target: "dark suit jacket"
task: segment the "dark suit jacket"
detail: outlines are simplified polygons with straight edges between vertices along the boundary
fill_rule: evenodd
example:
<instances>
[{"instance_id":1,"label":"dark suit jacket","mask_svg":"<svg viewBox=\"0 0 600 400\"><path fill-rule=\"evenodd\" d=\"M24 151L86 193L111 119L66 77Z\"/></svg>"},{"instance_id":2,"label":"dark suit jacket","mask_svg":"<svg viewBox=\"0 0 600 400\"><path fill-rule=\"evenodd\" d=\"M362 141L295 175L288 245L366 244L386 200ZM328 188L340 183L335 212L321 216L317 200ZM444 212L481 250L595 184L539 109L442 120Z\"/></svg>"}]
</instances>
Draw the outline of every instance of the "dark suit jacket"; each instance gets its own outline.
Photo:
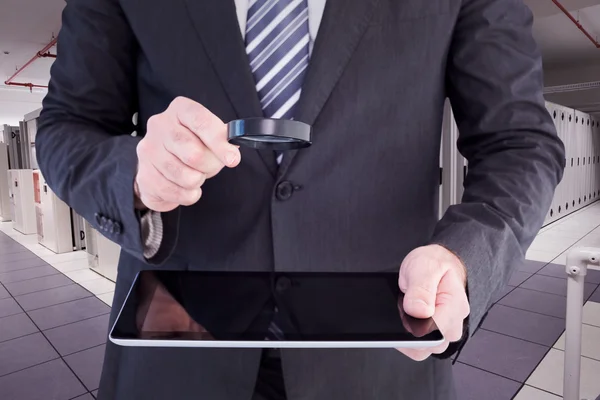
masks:
<instances>
[{"instance_id":1,"label":"dark suit jacket","mask_svg":"<svg viewBox=\"0 0 600 400\"><path fill-rule=\"evenodd\" d=\"M456 252L468 267L471 334L488 308L494 292L505 284L516 262L521 259L541 225L564 167L564 150L544 105L541 59L531 34L532 15L521 0L328 0L296 116L315 127L313 147L286 155L279 169L272 153L243 149L241 166L225 170L205 184L202 199L195 205L164 214L164 244L154 259L143 259L139 220L133 206L133 183L137 161L135 149L150 116L163 111L176 96L186 96L204 105L225 121L262 114L231 0L70 0L66 5L49 91L45 100L36 142L39 164L53 191L123 248L114 303L113 319L136 272L142 268L228 270L327 271L372 271L396 269L410 249L435 242ZM419 364L392 350L289 350L282 353L288 395L291 400L373 399L438 400L453 398L449 361L432 358ZM242 400L251 398L260 355L258 350L195 350L118 348L109 343L100 391L101 400L174 399ZM469 162L463 203L450 208L438 223L439 155L443 102L449 96L460 130L459 149ZM131 137L133 113L139 112L138 137Z\"/></svg>"}]
</instances>

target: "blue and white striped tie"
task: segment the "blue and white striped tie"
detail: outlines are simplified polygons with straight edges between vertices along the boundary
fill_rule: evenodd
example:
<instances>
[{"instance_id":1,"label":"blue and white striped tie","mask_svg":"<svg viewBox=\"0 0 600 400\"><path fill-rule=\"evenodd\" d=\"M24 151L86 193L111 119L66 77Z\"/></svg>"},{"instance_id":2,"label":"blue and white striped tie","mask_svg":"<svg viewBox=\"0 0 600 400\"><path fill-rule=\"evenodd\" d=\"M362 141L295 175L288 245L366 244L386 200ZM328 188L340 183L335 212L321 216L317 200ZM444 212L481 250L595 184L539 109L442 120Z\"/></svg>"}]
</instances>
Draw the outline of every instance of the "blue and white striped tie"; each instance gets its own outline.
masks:
<instances>
[{"instance_id":1,"label":"blue and white striped tie","mask_svg":"<svg viewBox=\"0 0 600 400\"><path fill-rule=\"evenodd\" d=\"M304 77L309 61L309 46L310 38L309 33L307 0L250 0L246 29L246 48L259 97L265 117L281 119L292 119L294 115L294 109L300 97Z\"/></svg>"},{"instance_id":2,"label":"blue and white striped tie","mask_svg":"<svg viewBox=\"0 0 600 400\"><path fill-rule=\"evenodd\" d=\"M256 83L256 87L265 117L280 119L293 119L295 107L300 97L303 81L309 62L309 46L310 40L308 20L309 18L307 0L249 0L245 41L251 69ZM268 329L267 339L280 340L284 339L284 334L280 328L279 313L276 307L274 318ZM282 154L278 153L277 163L281 163Z\"/></svg>"}]
</instances>

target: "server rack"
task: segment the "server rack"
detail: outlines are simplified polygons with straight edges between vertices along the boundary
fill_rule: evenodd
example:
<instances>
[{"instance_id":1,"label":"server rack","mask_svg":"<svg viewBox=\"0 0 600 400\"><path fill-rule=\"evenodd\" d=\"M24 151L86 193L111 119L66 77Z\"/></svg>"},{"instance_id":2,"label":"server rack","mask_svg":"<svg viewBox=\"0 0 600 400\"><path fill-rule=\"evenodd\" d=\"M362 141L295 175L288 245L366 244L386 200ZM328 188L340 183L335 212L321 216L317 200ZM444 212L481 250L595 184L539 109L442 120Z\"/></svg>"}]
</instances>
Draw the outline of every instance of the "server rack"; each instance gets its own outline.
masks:
<instances>
[{"instance_id":1,"label":"server rack","mask_svg":"<svg viewBox=\"0 0 600 400\"><path fill-rule=\"evenodd\" d=\"M4 125L3 128L3 134L4 142L8 147L8 157L9 169L22 169L21 143L21 139L20 132L19 128L14 126Z\"/></svg>"},{"instance_id":2,"label":"server rack","mask_svg":"<svg viewBox=\"0 0 600 400\"><path fill-rule=\"evenodd\" d=\"M48 186L43 176L39 170L33 171L37 228L38 242L55 253L64 253L74 251L74 245L70 207L55 195Z\"/></svg>"},{"instance_id":3,"label":"server rack","mask_svg":"<svg viewBox=\"0 0 600 400\"><path fill-rule=\"evenodd\" d=\"M85 222L86 251L88 254L88 263L90 268L105 277L113 281L116 281L118 263L120 255L120 246L119 246L105 237L97 231L86 221Z\"/></svg>"},{"instance_id":4,"label":"server rack","mask_svg":"<svg viewBox=\"0 0 600 400\"><path fill-rule=\"evenodd\" d=\"M38 167L35 149L35 140L37 133L37 122L42 109L41 108L25 115L23 120L20 124L20 129L22 133L21 144L23 154L22 157L24 161L24 168L38 169Z\"/></svg>"},{"instance_id":5,"label":"server rack","mask_svg":"<svg viewBox=\"0 0 600 400\"><path fill-rule=\"evenodd\" d=\"M9 177L8 172L9 168L8 159L8 147L5 143L1 142L0 145L0 220L5 221L10 221L12 217L11 216L10 206L9 183Z\"/></svg>"},{"instance_id":6,"label":"server rack","mask_svg":"<svg viewBox=\"0 0 600 400\"><path fill-rule=\"evenodd\" d=\"M25 168L20 170L9 170L10 181L11 219L13 222L13 228L18 231L26 235L37 233L37 229L36 212L34 198L33 171Z\"/></svg>"},{"instance_id":7,"label":"server rack","mask_svg":"<svg viewBox=\"0 0 600 400\"><path fill-rule=\"evenodd\" d=\"M85 222L83 218L72 209L70 209L71 220L72 230L71 229L72 234L73 250L85 250L87 246L86 236L85 229Z\"/></svg>"}]
</instances>

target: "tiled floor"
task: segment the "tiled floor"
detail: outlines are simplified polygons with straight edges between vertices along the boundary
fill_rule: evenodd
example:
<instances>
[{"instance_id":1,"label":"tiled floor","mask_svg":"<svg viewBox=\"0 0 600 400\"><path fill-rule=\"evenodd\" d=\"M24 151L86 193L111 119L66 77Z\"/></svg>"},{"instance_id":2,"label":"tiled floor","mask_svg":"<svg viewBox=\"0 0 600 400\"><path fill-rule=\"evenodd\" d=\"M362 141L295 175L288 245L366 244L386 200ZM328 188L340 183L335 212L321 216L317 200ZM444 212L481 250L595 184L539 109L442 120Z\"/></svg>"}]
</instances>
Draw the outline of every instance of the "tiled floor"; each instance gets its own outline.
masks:
<instances>
[{"instance_id":1,"label":"tiled floor","mask_svg":"<svg viewBox=\"0 0 600 400\"><path fill-rule=\"evenodd\" d=\"M98 386L114 284L87 268L86 254L82 252L57 255L37 244L36 235L25 236L13 231L10 223L0 223L0 400L92 400ZM519 266L506 289L496 295L497 301L483 325L465 348L454 367L460 400L555 400L561 398L566 300L566 279L563 269L567 250L573 246L600 246L600 202L543 229L527 254L528 261ZM586 280L584 318L581 397L592 400L600 394L600 270L590 270Z\"/></svg>"},{"instance_id":2,"label":"tiled floor","mask_svg":"<svg viewBox=\"0 0 600 400\"><path fill-rule=\"evenodd\" d=\"M11 223L0 223L0 400L91 400L97 389L108 325L108 316L115 284L88 269L86 252L79 252L57 255L37 244L37 235L24 236L13 230Z\"/></svg>"},{"instance_id":3,"label":"tiled floor","mask_svg":"<svg viewBox=\"0 0 600 400\"><path fill-rule=\"evenodd\" d=\"M507 289L497 295L497 301L480 329L466 346L455 366L455 372L460 400L556 400L562 398L565 318L566 308L566 277L564 266L568 250L574 246L585 246L600 247L600 204L595 204L541 230L528 253L526 262L520 266L513 276ZM584 317L581 398L595 400L600 394L600 270L590 269L586 278Z\"/></svg>"}]
</instances>

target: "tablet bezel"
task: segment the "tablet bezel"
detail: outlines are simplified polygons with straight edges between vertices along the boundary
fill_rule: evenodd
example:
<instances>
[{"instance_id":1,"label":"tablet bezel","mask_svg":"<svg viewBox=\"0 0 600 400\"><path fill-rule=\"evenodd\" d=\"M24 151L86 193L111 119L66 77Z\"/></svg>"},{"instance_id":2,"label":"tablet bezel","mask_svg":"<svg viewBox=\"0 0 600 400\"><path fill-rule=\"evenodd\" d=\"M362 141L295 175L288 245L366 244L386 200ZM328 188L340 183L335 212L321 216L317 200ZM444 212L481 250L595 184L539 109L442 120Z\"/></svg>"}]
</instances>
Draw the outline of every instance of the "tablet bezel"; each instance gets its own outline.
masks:
<instances>
[{"instance_id":1,"label":"tablet bezel","mask_svg":"<svg viewBox=\"0 0 600 400\"><path fill-rule=\"evenodd\" d=\"M390 348L423 349L435 347L444 344L444 336L437 340L332 340L323 341L309 340L305 341L291 340L280 340L276 341L262 340L197 340L175 339L148 339L115 337L113 334L124 310L127 305L133 290L137 286L141 271L136 276L110 330L109 337L110 342L120 346L140 347L187 348L221 348L282 349L322 349L326 348L337 349L346 348L350 349L367 348Z\"/></svg>"}]
</instances>

